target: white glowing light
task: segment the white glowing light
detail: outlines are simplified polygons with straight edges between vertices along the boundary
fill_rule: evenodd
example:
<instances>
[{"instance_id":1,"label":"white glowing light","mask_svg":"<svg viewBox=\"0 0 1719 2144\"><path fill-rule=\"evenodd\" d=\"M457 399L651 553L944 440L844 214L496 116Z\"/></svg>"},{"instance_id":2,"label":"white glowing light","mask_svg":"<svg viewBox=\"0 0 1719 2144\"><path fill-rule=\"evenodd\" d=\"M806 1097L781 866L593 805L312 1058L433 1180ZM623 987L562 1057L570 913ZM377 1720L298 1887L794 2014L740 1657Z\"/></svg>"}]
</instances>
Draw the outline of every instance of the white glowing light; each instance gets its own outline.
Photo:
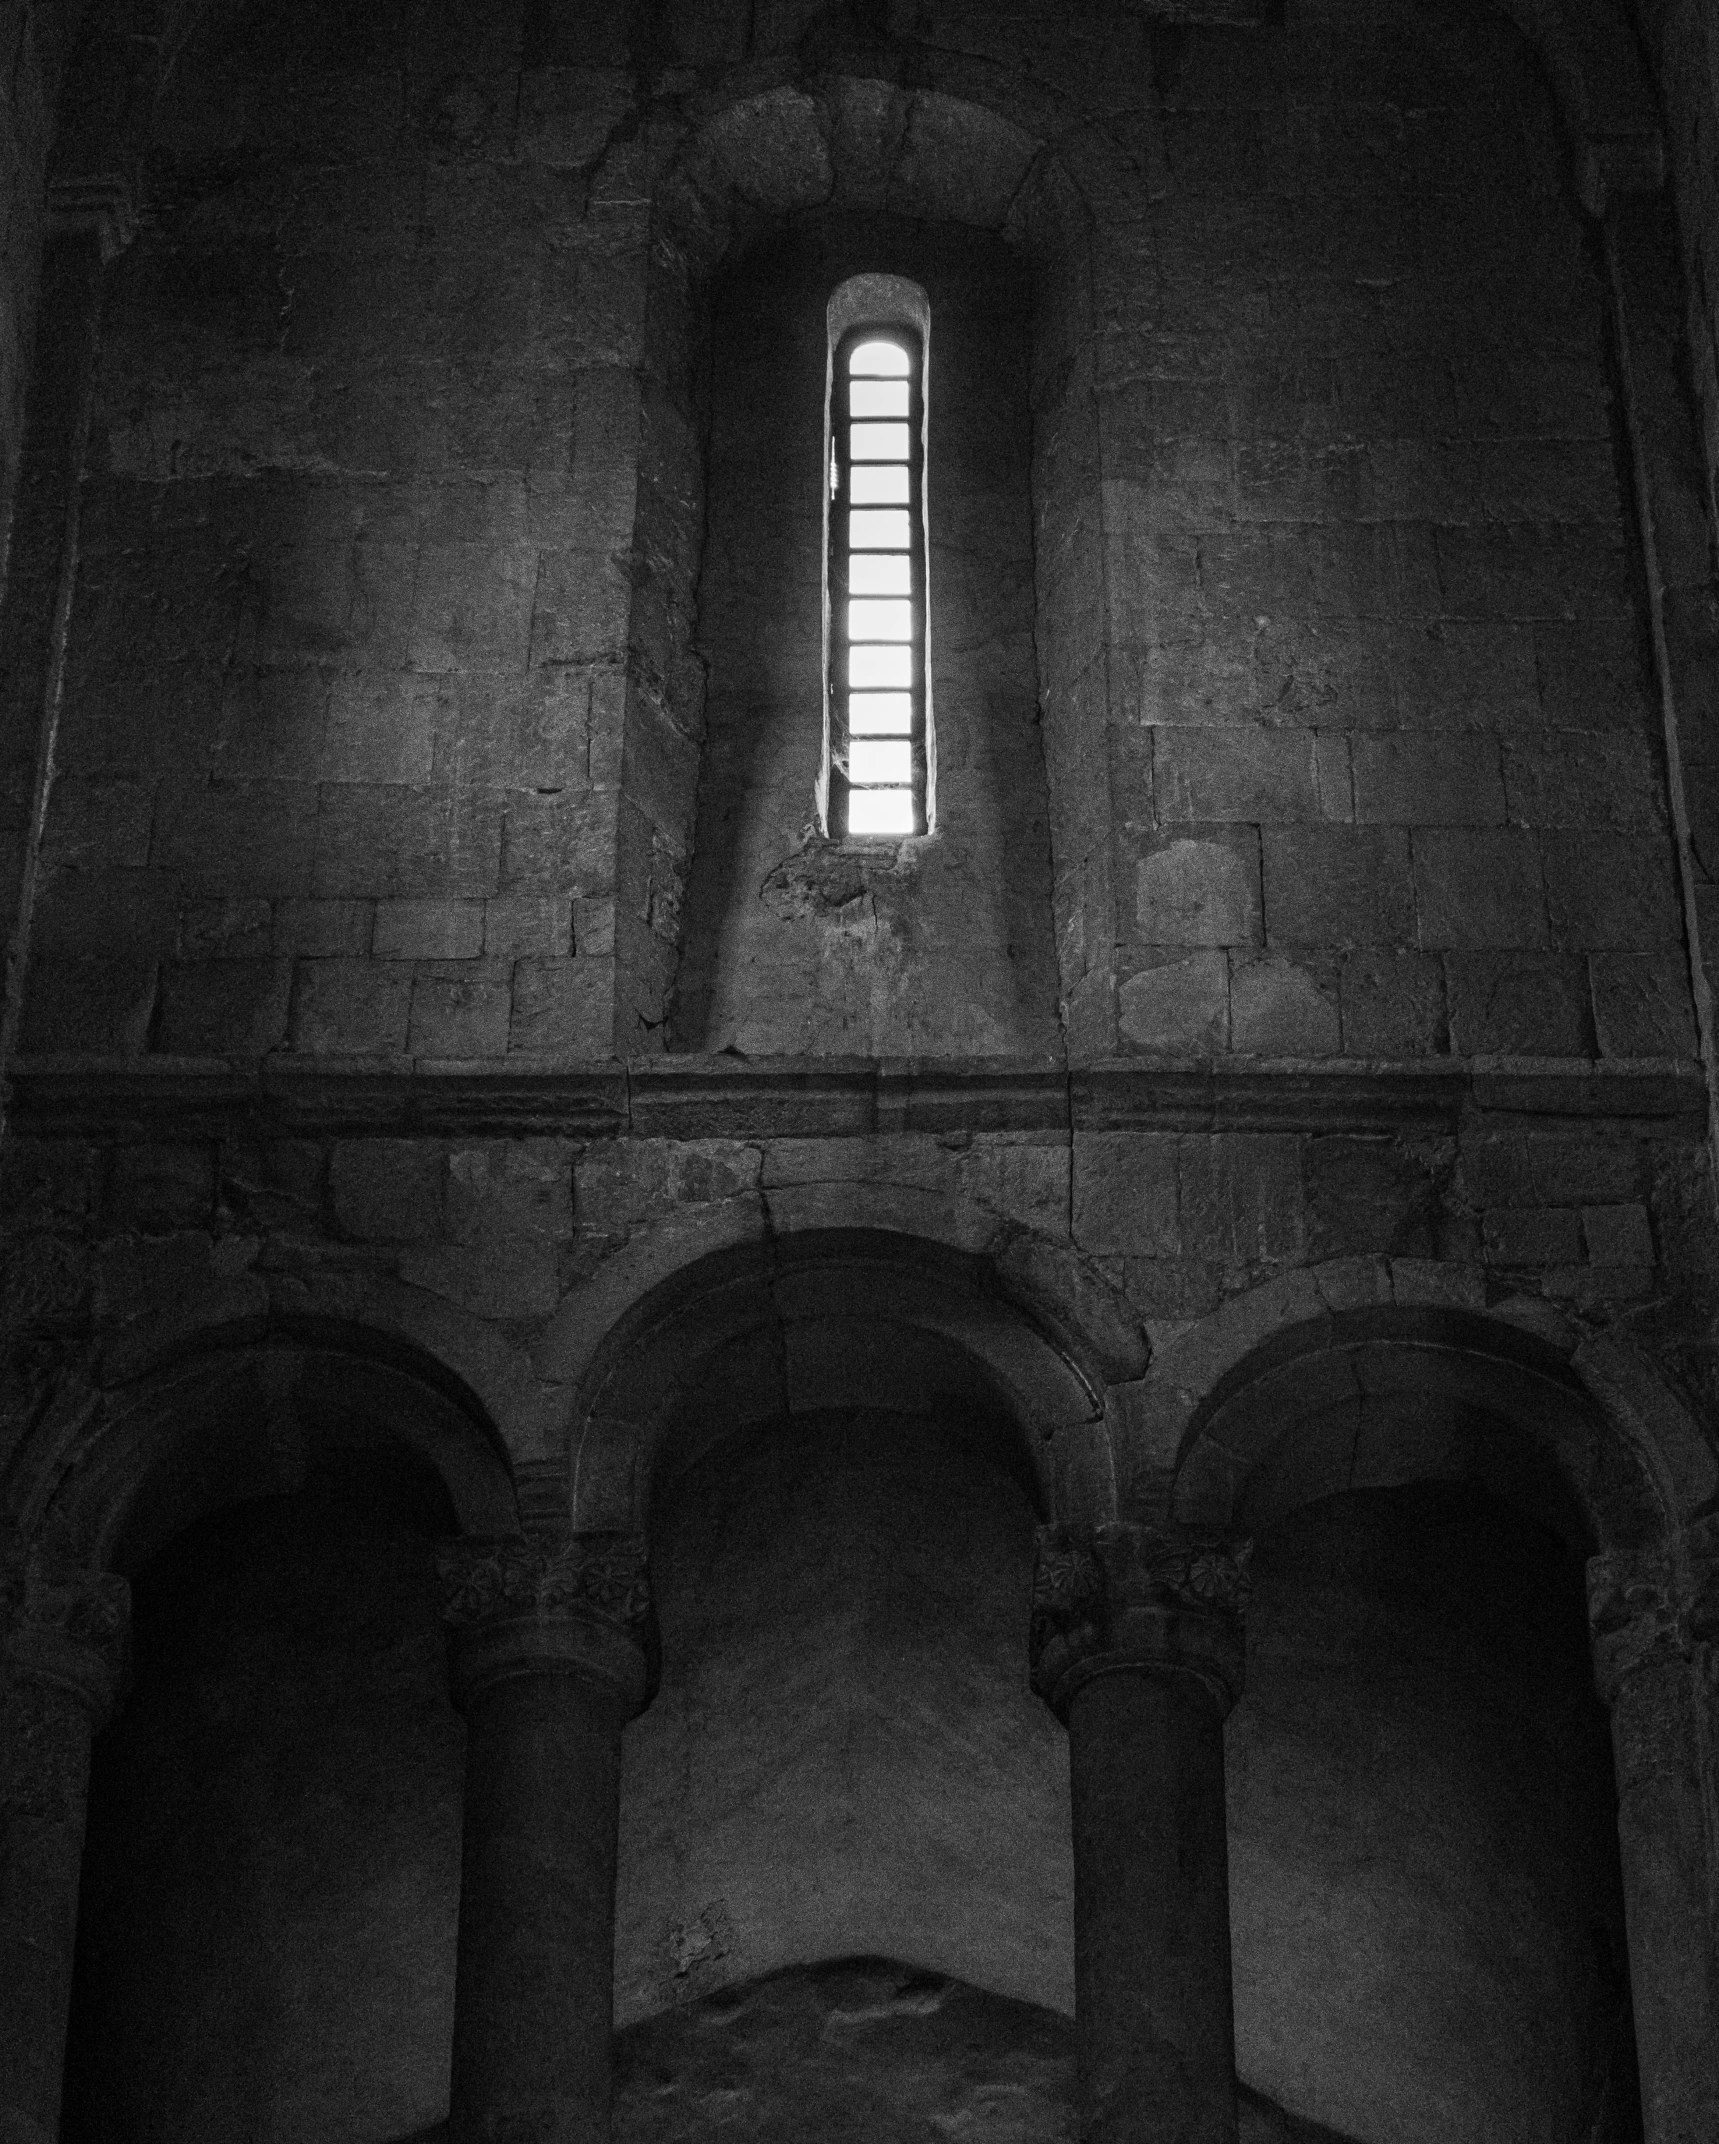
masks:
<instances>
[{"instance_id":1,"label":"white glowing light","mask_svg":"<svg viewBox=\"0 0 1719 2144\"><path fill-rule=\"evenodd\" d=\"M856 462L906 462L909 454L909 427L904 423L855 423L850 426L850 457Z\"/></svg>"},{"instance_id":2,"label":"white glowing light","mask_svg":"<svg viewBox=\"0 0 1719 2144\"><path fill-rule=\"evenodd\" d=\"M849 376L868 375L906 378L911 374L911 362L908 353L899 343L873 339L856 345L850 353L848 363Z\"/></svg>"},{"instance_id":3,"label":"white glowing light","mask_svg":"<svg viewBox=\"0 0 1719 2144\"><path fill-rule=\"evenodd\" d=\"M849 389L849 414L853 419L906 418L910 415L909 386L905 380L853 380Z\"/></svg>"},{"instance_id":4,"label":"white glowing light","mask_svg":"<svg viewBox=\"0 0 1719 2144\"><path fill-rule=\"evenodd\" d=\"M910 784L912 780L911 745L907 740L853 739L849 746L849 778L855 786L871 786L887 784Z\"/></svg>"},{"instance_id":5,"label":"white glowing light","mask_svg":"<svg viewBox=\"0 0 1719 2144\"><path fill-rule=\"evenodd\" d=\"M913 681L912 669L913 653L911 647L870 645L849 648L849 683L853 689L911 690Z\"/></svg>"},{"instance_id":6,"label":"white glowing light","mask_svg":"<svg viewBox=\"0 0 1719 2144\"><path fill-rule=\"evenodd\" d=\"M912 789L864 789L852 788L848 797L848 824L850 833L865 835L910 835L914 830L914 802Z\"/></svg>"},{"instance_id":7,"label":"white glowing light","mask_svg":"<svg viewBox=\"0 0 1719 2144\"><path fill-rule=\"evenodd\" d=\"M906 504L909 498L909 471L902 464L854 464L850 470L850 497L855 505Z\"/></svg>"},{"instance_id":8,"label":"white glowing light","mask_svg":"<svg viewBox=\"0 0 1719 2144\"><path fill-rule=\"evenodd\" d=\"M905 510L893 511L852 511L849 515L849 542L851 550L906 551L911 547L910 516Z\"/></svg>"},{"instance_id":9,"label":"white glowing light","mask_svg":"<svg viewBox=\"0 0 1719 2144\"><path fill-rule=\"evenodd\" d=\"M862 553L849 558L848 585L850 594L857 596L912 596L911 560L908 556Z\"/></svg>"},{"instance_id":10,"label":"white glowing light","mask_svg":"<svg viewBox=\"0 0 1719 2144\"><path fill-rule=\"evenodd\" d=\"M910 735L912 730L913 703L911 692L855 692L848 696L848 725L851 733L857 735Z\"/></svg>"},{"instance_id":11,"label":"white glowing light","mask_svg":"<svg viewBox=\"0 0 1719 2144\"><path fill-rule=\"evenodd\" d=\"M875 641L911 641L914 632L913 605L907 600L855 600L848 604L848 633L850 642Z\"/></svg>"}]
</instances>

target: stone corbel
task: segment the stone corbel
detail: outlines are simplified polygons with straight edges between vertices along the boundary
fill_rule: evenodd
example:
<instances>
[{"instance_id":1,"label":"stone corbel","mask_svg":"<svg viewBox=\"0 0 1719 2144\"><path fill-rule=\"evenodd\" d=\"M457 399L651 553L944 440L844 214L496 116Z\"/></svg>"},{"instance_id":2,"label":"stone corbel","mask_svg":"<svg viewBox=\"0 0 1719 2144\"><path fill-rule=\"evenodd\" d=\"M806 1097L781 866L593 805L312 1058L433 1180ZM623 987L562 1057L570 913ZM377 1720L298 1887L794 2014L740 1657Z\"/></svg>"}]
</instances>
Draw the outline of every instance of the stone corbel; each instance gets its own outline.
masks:
<instances>
[{"instance_id":1,"label":"stone corbel","mask_svg":"<svg viewBox=\"0 0 1719 2144\"><path fill-rule=\"evenodd\" d=\"M1192 1677L1204 1686L1223 1715L1242 1694L1244 1662L1243 1618L1248 1596L1249 1542L1132 1522L1108 1522L1089 1527L1047 1526L1038 1532L1030 1642L1033 1688L1063 1718L1074 1692L1094 1676L1123 1669Z\"/></svg>"}]
</instances>

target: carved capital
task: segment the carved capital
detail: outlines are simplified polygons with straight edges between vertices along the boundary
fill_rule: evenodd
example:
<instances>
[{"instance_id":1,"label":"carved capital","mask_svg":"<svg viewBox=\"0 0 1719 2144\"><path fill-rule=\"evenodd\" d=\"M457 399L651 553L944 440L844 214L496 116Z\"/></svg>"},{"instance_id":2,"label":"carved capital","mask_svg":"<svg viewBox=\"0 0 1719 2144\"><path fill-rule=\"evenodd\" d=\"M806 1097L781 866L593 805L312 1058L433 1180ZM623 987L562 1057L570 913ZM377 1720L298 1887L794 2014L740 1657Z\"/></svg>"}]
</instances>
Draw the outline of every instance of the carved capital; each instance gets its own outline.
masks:
<instances>
[{"instance_id":1,"label":"carved capital","mask_svg":"<svg viewBox=\"0 0 1719 2144\"><path fill-rule=\"evenodd\" d=\"M638 1534L607 1534L551 1538L525 1535L463 1540L445 1545L438 1553L444 1620L454 1632L455 1696L462 1705L497 1682L522 1675L557 1673L581 1677L630 1717L645 1704L655 1681L656 1643L646 1544Z\"/></svg>"},{"instance_id":2,"label":"carved capital","mask_svg":"<svg viewBox=\"0 0 1719 2144\"><path fill-rule=\"evenodd\" d=\"M118 1697L128 1663L130 1592L124 1578L78 1566L35 1546L12 1559L0 1573L0 1648L11 1674L66 1691L87 1708L98 1727L108 1718Z\"/></svg>"},{"instance_id":3,"label":"carved capital","mask_svg":"<svg viewBox=\"0 0 1719 2144\"><path fill-rule=\"evenodd\" d=\"M1688 1648L1682 1584L1670 1559L1648 1551L1613 1550L1592 1557L1587 1566L1588 1605L1596 1687L1603 1701L1613 1706L1627 1683L1645 1671L1661 1668L1686 1657Z\"/></svg>"},{"instance_id":4,"label":"carved capital","mask_svg":"<svg viewBox=\"0 0 1719 2144\"><path fill-rule=\"evenodd\" d=\"M1080 1684L1096 1674L1122 1669L1193 1677L1204 1685L1222 1714L1242 1693L1244 1652L1242 1622L1247 1600L1250 1543L1144 1524L1112 1522L1086 1528L1055 1525L1039 1529L1034 1579L1030 1645L1034 1689L1062 1716Z\"/></svg>"},{"instance_id":5,"label":"carved capital","mask_svg":"<svg viewBox=\"0 0 1719 2144\"><path fill-rule=\"evenodd\" d=\"M1595 1688L1611 1711L1614 1750L1620 1793L1646 1781L1680 1775L1693 1778L1699 1769L1693 1697L1699 1654L1719 1637L1719 1518L1696 1520L1663 1549L1611 1550L1591 1558L1586 1571Z\"/></svg>"}]
</instances>

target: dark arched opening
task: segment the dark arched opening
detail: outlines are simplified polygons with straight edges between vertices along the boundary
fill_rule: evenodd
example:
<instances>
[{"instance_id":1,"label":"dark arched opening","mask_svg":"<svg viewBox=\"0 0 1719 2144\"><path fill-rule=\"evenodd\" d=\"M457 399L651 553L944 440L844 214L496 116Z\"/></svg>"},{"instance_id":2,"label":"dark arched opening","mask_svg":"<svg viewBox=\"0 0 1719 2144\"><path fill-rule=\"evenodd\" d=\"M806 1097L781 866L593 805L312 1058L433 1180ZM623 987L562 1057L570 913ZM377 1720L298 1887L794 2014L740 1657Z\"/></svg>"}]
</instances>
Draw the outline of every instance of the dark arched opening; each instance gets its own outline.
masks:
<instances>
[{"instance_id":1,"label":"dark arched opening","mask_svg":"<svg viewBox=\"0 0 1719 2144\"><path fill-rule=\"evenodd\" d=\"M97 1744L92 1774L62 2132L68 2144L132 2144L197 2136L398 2138L445 2111L458 1887L463 1728L449 1701L433 1546L457 1527L451 1495L427 1460L390 1435L339 1422L309 1425L291 1488L210 1510L145 1557L132 1575L134 1674L123 1709Z\"/></svg>"}]
</instances>

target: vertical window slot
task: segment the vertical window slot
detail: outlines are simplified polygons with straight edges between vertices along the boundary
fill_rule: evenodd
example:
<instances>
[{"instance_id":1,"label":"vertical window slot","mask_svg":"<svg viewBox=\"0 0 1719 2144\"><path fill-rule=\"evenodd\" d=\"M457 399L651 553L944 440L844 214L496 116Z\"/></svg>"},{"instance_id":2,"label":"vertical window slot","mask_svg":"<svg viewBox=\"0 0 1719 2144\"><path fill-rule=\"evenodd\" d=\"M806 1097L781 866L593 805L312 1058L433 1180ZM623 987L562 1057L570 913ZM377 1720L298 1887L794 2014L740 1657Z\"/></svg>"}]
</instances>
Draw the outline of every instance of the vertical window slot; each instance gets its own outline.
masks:
<instances>
[{"instance_id":1,"label":"vertical window slot","mask_svg":"<svg viewBox=\"0 0 1719 2144\"><path fill-rule=\"evenodd\" d=\"M828 567L829 671L829 831L833 837L897 837L927 831L926 619L923 340L916 328L893 325L852 328L835 347L831 389L832 489Z\"/></svg>"}]
</instances>

